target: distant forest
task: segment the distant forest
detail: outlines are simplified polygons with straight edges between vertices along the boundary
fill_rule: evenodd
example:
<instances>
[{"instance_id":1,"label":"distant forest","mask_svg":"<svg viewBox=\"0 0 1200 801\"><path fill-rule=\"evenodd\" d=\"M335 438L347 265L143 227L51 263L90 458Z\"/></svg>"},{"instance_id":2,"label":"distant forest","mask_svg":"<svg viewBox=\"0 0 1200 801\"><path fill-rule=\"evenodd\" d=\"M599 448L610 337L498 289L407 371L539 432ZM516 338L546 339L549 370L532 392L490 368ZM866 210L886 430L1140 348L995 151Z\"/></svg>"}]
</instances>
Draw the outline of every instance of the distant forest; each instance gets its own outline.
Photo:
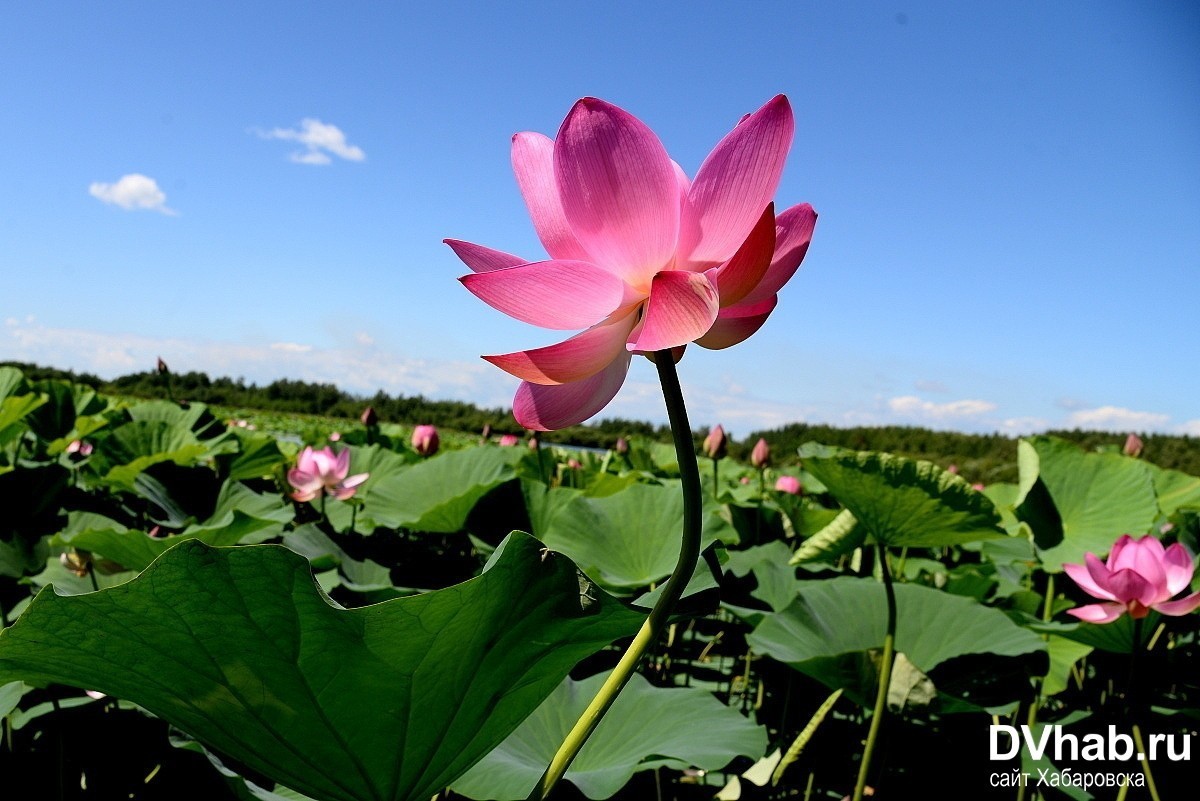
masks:
<instances>
[{"instance_id":1,"label":"distant forest","mask_svg":"<svg viewBox=\"0 0 1200 801\"><path fill-rule=\"evenodd\" d=\"M472 433L489 426L494 433L523 433L507 408L483 409L467 402L430 400L422 396L391 396L381 391L368 398L346 392L333 385L281 379L262 386L226 377L211 378L203 372L167 373L148 371L121 376L110 381L94 375L16 362L0 362L21 369L30 380L61 379L88 385L109 394L199 402L236 409L358 418L367 406L373 407L381 423L428 424ZM785 464L800 445L810 440L859 450L884 451L958 467L965 479L987 483L1016 480L1016 438L1001 434L968 434L905 426L839 428L821 424L793 423L777 429L754 431L729 445L729 456L745 460L760 436L769 443L778 463ZM544 441L604 448L612 447L618 437L643 436L669 443L671 438L668 426L615 418L610 418L541 435ZM1140 434L1144 442L1143 458L1160 466L1200 476L1200 439L1182 435ZM1055 430L1048 433L1077 443L1088 450L1099 448L1121 449L1126 434L1076 430ZM707 430L693 432L699 446Z\"/></svg>"}]
</instances>

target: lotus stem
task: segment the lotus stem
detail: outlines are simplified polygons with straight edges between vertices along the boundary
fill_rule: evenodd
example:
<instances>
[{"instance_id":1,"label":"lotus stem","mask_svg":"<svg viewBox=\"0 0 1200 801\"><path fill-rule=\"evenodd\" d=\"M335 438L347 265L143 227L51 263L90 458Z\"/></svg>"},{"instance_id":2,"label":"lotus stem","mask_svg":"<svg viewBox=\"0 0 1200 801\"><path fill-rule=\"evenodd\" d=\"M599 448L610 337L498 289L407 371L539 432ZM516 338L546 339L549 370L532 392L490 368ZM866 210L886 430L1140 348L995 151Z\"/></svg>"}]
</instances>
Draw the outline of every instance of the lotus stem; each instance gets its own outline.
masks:
<instances>
[{"instance_id":1,"label":"lotus stem","mask_svg":"<svg viewBox=\"0 0 1200 801\"><path fill-rule=\"evenodd\" d=\"M1035 676L1033 679L1034 691L1027 717L1027 725L1031 731L1036 724L1038 713L1044 701L1042 693L1044 686L1044 678ZM1053 616L1053 603L1055 595L1055 574L1048 573L1042 613L1042 620L1048 624ZM1023 782L1018 785L1017 801L1024 801L1028 784ZM1049 634L1042 634L1041 639L1048 642Z\"/></svg>"},{"instance_id":2,"label":"lotus stem","mask_svg":"<svg viewBox=\"0 0 1200 801\"><path fill-rule=\"evenodd\" d=\"M1150 766L1139 725L1135 722L1132 727L1132 731L1138 755L1142 755L1141 763L1142 769L1152 801L1160 801L1156 785L1151 772Z\"/></svg>"},{"instance_id":3,"label":"lotus stem","mask_svg":"<svg viewBox=\"0 0 1200 801\"><path fill-rule=\"evenodd\" d=\"M527 801L539 801L548 797L582 747L632 676L640 660L666 628L671 612L682 595L695 570L700 556L701 546L703 498L696 454L674 360L670 350L656 351L653 358L660 378L678 460L684 498L683 531L679 559L654 607L618 663L559 748L546 771L529 796Z\"/></svg>"},{"instance_id":4,"label":"lotus stem","mask_svg":"<svg viewBox=\"0 0 1200 801\"><path fill-rule=\"evenodd\" d=\"M877 546L882 579L886 592L888 615L877 694L867 739L852 801L862 801L875 745L877 741L883 718L886 712L887 698L894 657L894 648L897 614L894 589L888 564L886 547L881 543Z\"/></svg>"}]
</instances>

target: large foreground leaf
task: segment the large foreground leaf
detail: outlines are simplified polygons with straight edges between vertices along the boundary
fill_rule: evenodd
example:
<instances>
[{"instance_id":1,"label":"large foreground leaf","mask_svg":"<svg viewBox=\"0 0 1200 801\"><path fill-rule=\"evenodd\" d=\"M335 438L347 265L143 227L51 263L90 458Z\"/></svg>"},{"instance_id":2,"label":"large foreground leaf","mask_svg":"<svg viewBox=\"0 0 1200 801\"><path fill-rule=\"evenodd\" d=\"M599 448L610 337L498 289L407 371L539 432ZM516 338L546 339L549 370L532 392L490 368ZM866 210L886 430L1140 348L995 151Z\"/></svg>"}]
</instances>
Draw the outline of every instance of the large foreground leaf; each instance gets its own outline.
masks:
<instances>
[{"instance_id":1,"label":"large foreground leaf","mask_svg":"<svg viewBox=\"0 0 1200 801\"><path fill-rule=\"evenodd\" d=\"M767 747L767 731L713 697L711 693L695 688L656 688L638 673L634 675L564 775L590 799L605 799L615 794L638 771L665 766L680 769L696 767L706 770L720 770L737 756L760 757ZM607 674L600 674L578 682L568 679L506 740L453 785L456 792L481 801L515 801L526 798L555 754L556 749L599 689Z\"/></svg>"},{"instance_id":2,"label":"large foreground leaf","mask_svg":"<svg viewBox=\"0 0 1200 801\"><path fill-rule=\"evenodd\" d=\"M868 696L859 655L882 647L886 632L887 607L884 586L873 579L843 577L802 583L796 599L784 612L767 616L746 640L753 649L787 663L833 688L842 688L860 700ZM1008 657L1044 652L1045 644L1036 634L1015 624L999 610L983 606L970 599L917 585L897 584L895 590L897 609L896 651L903 653L915 667L927 674L945 663L967 655L986 654Z\"/></svg>"},{"instance_id":3,"label":"large foreground leaf","mask_svg":"<svg viewBox=\"0 0 1200 801\"><path fill-rule=\"evenodd\" d=\"M575 662L635 628L642 620L594 589L584 598L574 566L562 556L542 559L540 542L516 532L503 542L483 575L448 589L353 610L337 609L318 591L303 557L277 545L214 549L192 539L167 552L132 583L97 593L66 598L44 590L14 626L0 633L0 684L17 679L36 684L55 682L102 691L134 702L265 775L317 799L345 801L426 801L499 743L555 688Z\"/></svg>"},{"instance_id":4,"label":"large foreground leaf","mask_svg":"<svg viewBox=\"0 0 1200 801\"><path fill-rule=\"evenodd\" d=\"M912 460L886 453L848 451L809 443L800 450L805 468L827 486L829 490L877 541L896 547L936 547L1001 536L1000 519L990 500L957 476L942 470L930 462Z\"/></svg>"}]
</instances>

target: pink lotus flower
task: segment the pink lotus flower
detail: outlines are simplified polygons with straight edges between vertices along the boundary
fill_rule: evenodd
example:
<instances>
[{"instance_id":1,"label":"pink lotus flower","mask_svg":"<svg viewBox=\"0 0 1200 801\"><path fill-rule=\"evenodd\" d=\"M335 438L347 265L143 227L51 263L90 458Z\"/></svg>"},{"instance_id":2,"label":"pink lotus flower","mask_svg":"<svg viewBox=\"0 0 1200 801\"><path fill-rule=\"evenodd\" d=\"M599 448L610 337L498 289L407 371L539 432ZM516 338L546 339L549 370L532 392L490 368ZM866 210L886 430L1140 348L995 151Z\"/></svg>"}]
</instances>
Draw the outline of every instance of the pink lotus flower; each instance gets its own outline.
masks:
<instances>
[{"instance_id":1,"label":"pink lotus flower","mask_svg":"<svg viewBox=\"0 0 1200 801\"><path fill-rule=\"evenodd\" d=\"M633 354L682 349L688 342L719 350L741 342L760 328L776 305L776 294L797 270L809 246L817 215L807 203L791 207L776 217L772 201L793 136L794 123L787 99L781 94L744 119L716 145L691 181L670 158L654 133L638 119L605 101L587 97L575 103L553 140L536 133L517 133L512 143L512 164L534 226L551 259L537 262L460 240L445 240L473 272L461 279L466 288L491 306L524 322L556 330L587 329L561 343L531 350L483 357L523 381L514 397L514 416L526 428L543 431L575 425L599 412L621 388Z\"/></svg>"},{"instance_id":2,"label":"pink lotus flower","mask_svg":"<svg viewBox=\"0 0 1200 801\"><path fill-rule=\"evenodd\" d=\"M1144 447L1144 443L1142 439L1134 433L1130 433L1127 437L1123 447L1123 454L1129 456L1136 458L1140 456Z\"/></svg>"},{"instance_id":3,"label":"pink lotus flower","mask_svg":"<svg viewBox=\"0 0 1200 801\"><path fill-rule=\"evenodd\" d=\"M419 425L414 428L411 440L411 444L414 450L423 457L431 456L437 453L440 445L440 438L436 427L432 425Z\"/></svg>"},{"instance_id":4,"label":"pink lotus flower","mask_svg":"<svg viewBox=\"0 0 1200 801\"><path fill-rule=\"evenodd\" d=\"M340 500L346 500L356 493L356 488L369 478L368 472L348 477L350 454L349 450L343 450L335 455L331 448L327 447L317 451L310 447L305 447L298 457L297 466L288 471L287 479L295 490L291 495L293 499L302 502L310 501L319 496L322 491Z\"/></svg>"},{"instance_id":5,"label":"pink lotus flower","mask_svg":"<svg viewBox=\"0 0 1200 801\"><path fill-rule=\"evenodd\" d=\"M66 446L65 451L67 454L81 458L91 455L94 449L94 445L81 440L73 440Z\"/></svg>"},{"instance_id":6,"label":"pink lotus flower","mask_svg":"<svg viewBox=\"0 0 1200 801\"><path fill-rule=\"evenodd\" d=\"M517 446L520 442L520 438L515 435L509 434L504 434L499 439L499 445L503 447L512 447Z\"/></svg>"},{"instance_id":7,"label":"pink lotus flower","mask_svg":"<svg viewBox=\"0 0 1200 801\"><path fill-rule=\"evenodd\" d=\"M1111 623L1127 611L1134 619L1146 617L1151 608L1170 616L1184 615L1200 607L1200 591L1174 601L1168 600L1189 586L1194 572L1193 558L1182 545L1177 543L1165 548L1157 538L1148 535L1136 540L1127 534L1121 536L1112 549L1105 564L1091 552L1085 555L1085 564L1063 564L1064 571L1087 593L1106 602L1067 610L1069 614L1087 622L1098 623Z\"/></svg>"},{"instance_id":8,"label":"pink lotus flower","mask_svg":"<svg viewBox=\"0 0 1200 801\"><path fill-rule=\"evenodd\" d=\"M751 462L753 466L760 469L766 467L770 461L770 449L768 443L761 437L755 445L751 453Z\"/></svg>"},{"instance_id":9,"label":"pink lotus flower","mask_svg":"<svg viewBox=\"0 0 1200 801\"><path fill-rule=\"evenodd\" d=\"M708 457L714 459L719 459L725 457L727 450L727 438L722 426L718 424L710 430L703 442L703 449Z\"/></svg>"},{"instance_id":10,"label":"pink lotus flower","mask_svg":"<svg viewBox=\"0 0 1200 801\"><path fill-rule=\"evenodd\" d=\"M775 490L795 495L801 494L802 488L801 484L798 478L786 475L782 475L777 480L775 484Z\"/></svg>"}]
</instances>

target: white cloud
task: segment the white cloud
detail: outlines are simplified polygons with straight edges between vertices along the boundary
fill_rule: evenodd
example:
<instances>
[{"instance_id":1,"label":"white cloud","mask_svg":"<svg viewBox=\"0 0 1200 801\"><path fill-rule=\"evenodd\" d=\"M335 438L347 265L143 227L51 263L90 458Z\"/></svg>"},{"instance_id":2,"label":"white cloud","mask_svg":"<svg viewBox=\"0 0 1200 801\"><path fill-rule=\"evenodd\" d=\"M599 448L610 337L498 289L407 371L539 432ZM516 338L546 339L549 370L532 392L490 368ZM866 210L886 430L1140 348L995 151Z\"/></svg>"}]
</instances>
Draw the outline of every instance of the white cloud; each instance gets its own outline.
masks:
<instances>
[{"instance_id":1,"label":"white cloud","mask_svg":"<svg viewBox=\"0 0 1200 801\"><path fill-rule=\"evenodd\" d=\"M169 215L177 215L175 211L166 206L166 195L158 186L154 179L139 173L134 173L123 176L114 183L93 182L89 187L89 194L107 204L116 206L126 210L136 210L140 209L157 211Z\"/></svg>"},{"instance_id":2,"label":"white cloud","mask_svg":"<svg viewBox=\"0 0 1200 801\"><path fill-rule=\"evenodd\" d=\"M1001 423L1001 431L1007 434L1018 435L1030 434L1044 431L1051 427L1049 420L1039 417L1027 416L1023 417L1006 418Z\"/></svg>"},{"instance_id":3,"label":"white cloud","mask_svg":"<svg viewBox=\"0 0 1200 801\"><path fill-rule=\"evenodd\" d=\"M1120 432L1138 430L1136 431L1162 430L1170 420L1169 415L1151 412L1137 411L1115 406L1103 406L1098 408L1077 410L1068 415L1066 421L1067 427Z\"/></svg>"},{"instance_id":4,"label":"white cloud","mask_svg":"<svg viewBox=\"0 0 1200 801\"><path fill-rule=\"evenodd\" d=\"M331 155L350 161L363 161L366 157L365 153L360 147L348 144L344 131L334 125L325 123L313 118L306 118L301 121L299 129L291 128L275 128L269 131L256 131L261 138L299 142L305 149L292 152L289 157L291 161L302 164L323 165L331 163Z\"/></svg>"},{"instance_id":5,"label":"white cloud","mask_svg":"<svg viewBox=\"0 0 1200 801\"><path fill-rule=\"evenodd\" d=\"M892 398L887 401L888 408L894 413L926 421L942 421L977 416L991 412L997 408L996 404L988 401L969 399L939 403L923 400L915 396L901 396Z\"/></svg>"},{"instance_id":6,"label":"white cloud","mask_svg":"<svg viewBox=\"0 0 1200 801\"><path fill-rule=\"evenodd\" d=\"M1183 434L1195 437L1200 437L1200 419L1194 419L1182 423L1178 428L1177 433Z\"/></svg>"},{"instance_id":7,"label":"white cloud","mask_svg":"<svg viewBox=\"0 0 1200 801\"><path fill-rule=\"evenodd\" d=\"M281 351L291 353L306 353L312 350L312 346L297 343L285 342L276 342L269 345L272 350Z\"/></svg>"}]
</instances>

